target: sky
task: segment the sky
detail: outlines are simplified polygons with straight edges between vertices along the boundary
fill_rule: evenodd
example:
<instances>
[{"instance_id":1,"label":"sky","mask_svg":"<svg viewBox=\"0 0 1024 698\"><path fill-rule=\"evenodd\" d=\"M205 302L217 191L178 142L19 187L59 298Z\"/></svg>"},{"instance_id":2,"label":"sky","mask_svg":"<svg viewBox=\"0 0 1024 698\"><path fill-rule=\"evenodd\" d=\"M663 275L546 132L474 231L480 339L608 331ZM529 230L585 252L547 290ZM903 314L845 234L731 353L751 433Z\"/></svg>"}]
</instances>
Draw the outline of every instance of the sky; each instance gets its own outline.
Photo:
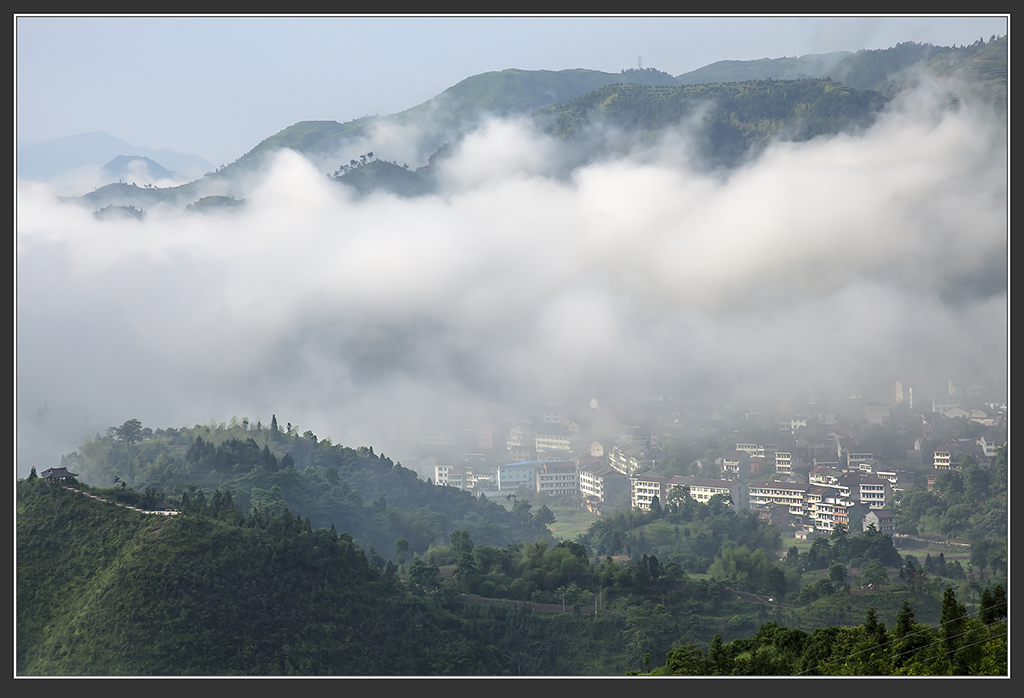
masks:
<instances>
[{"instance_id":1,"label":"sky","mask_svg":"<svg viewBox=\"0 0 1024 698\"><path fill-rule=\"evenodd\" d=\"M906 41L943 45L966 44L1008 31L1007 16L770 16L738 18L705 16L565 17L241 17L21 16L16 18L17 138L32 143L101 130L133 145L196 154L217 165L231 163L266 138L301 120L332 120L342 122L373 114L388 115L419 105L471 75L510 68L545 70L584 68L614 73L638 64L678 75L720 60L746 60L887 47Z\"/></svg>"},{"instance_id":2,"label":"sky","mask_svg":"<svg viewBox=\"0 0 1024 698\"><path fill-rule=\"evenodd\" d=\"M998 288L1007 271L1008 169L1005 123L952 83L924 82L894 101L867 131L798 143L780 142L726 175L706 171L695 161L692 128L682 122L655 143L637 142L612 156L586 161L524 120L488 120L439 164L437 193L407 200L381 193L361 199L294 152L281 152L244 184L246 207L234 214L204 216L155 207L141 220L101 221L41 183L19 183L17 191L16 401L19 475L53 466L84 440L134 417L153 429L242 419L287 422L349 446L370 445L394 458L403 430L533 408L571 396L666 396L740 407L861 391L880 398L898 379L922 401L952 380L1006 386L1008 294ZM525 19L137 20L19 19L18 135L42 139L101 129L131 142L198 153L222 147L225 159L299 119L346 119L409 108L466 76L507 67L617 69L642 63L676 74L719 60L891 45L904 40L967 44L1000 31L991 20L909 19L899 28L881 20L819 19L706 20L674 18L542 21ZM359 148L416 137L414 125L406 133L380 128ZM711 33L747 41L742 47L699 45Z\"/></svg>"}]
</instances>

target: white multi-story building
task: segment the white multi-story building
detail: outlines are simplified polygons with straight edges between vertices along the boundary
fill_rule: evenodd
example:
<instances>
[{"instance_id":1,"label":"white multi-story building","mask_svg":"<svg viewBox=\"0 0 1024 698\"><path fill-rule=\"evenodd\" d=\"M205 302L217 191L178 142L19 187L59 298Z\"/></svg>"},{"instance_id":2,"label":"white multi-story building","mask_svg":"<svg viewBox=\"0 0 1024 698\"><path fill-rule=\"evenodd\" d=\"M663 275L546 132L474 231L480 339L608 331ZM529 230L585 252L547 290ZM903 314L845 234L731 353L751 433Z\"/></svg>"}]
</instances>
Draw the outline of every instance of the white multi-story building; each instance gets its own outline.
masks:
<instances>
[{"instance_id":1,"label":"white multi-story building","mask_svg":"<svg viewBox=\"0 0 1024 698\"><path fill-rule=\"evenodd\" d=\"M623 475L606 465L582 465L578 467L579 479L579 491L585 496L603 501L608 493L608 486L613 478L617 478L620 483L624 484Z\"/></svg>"},{"instance_id":2,"label":"white multi-story building","mask_svg":"<svg viewBox=\"0 0 1024 698\"><path fill-rule=\"evenodd\" d=\"M765 448L764 446L752 443L737 443L735 450L747 453L751 457L765 457Z\"/></svg>"},{"instance_id":3,"label":"white multi-story building","mask_svg":"<svg viewBox=\"0 0 1024 698\"><path fill-rule=\"evenodd\" d=\"M437 464L434 468L434 484L438 486L448 486L465 489L466 485L465 468L457 466L445 465Z\"/></svg>"},{"instance_id":4,"label":"white multi-story building","mask_svg":"<svg viewBox=\"0 0 1024 698\"><path fill-rule=\"evenodd\" d=\"M777 482L757 482L749 486L748 493L750 507L773 503L778 503L788 505L791 516L804 516L804 501L805 495L812 486L810 484Z\"/></svg>"},{"instance_id":5,"label":"white multi-story building","mask_svg":"<svg viewBox=\"0 0 1024 698\"><path fill-rule=\"evenodd\" d=\"M872 509L882 509L886 507L891 497L891 485L887 480L877 477L863 478L858 485L859 495L856 500Z\"/></svg>"},{"instance_id":6,"label":"white multi-story building","mask_svg":"<svg viewBox=\"0 0 1024 698\"><path fill-rule=\"evenodd\" d=\"M658 497L660 505L665 502L667 491L666 485L671 478L654 475L652 472L639 475L630 476L631 506L642 510L650 510L654 497Z\"/></svg>"},{"instance_id":7,"label":"white multi-story building","mask_svg":"<svg viewBox=\"0 0 1024 698\"><path fill-rule=\"evenodd\" d=\"M822 465L818 465L811 470L808 475L809 484L817 485L832 486L837 486L842 473L838 469Z\"/></svg>"},{"instance_id":8,"label":"white multi-story building","mask_svg":"<svg viewBox=\"0 0 1024 698\"><path fill-rule=\"evenodd\" d=\"M549 461L538 465L535 472L536 491L543 494L556 495L575 494L579 493L579 475L575 464L567 461Z\"/></svg>"},{"instance_id":9,"label":"white multi-story building","mask_svg":"<svg viewBox=\"0 0 1024 698\"><path fill-rule=\"evenodd\" d=\"M803 517L804 515L803 523L808 524L808 528L813 528L813 523L816 517L818 506L827 497L834 497L835 493L834 489L830 487L822 485L813 485L806 492L803 500L804 508Z\"/></svg>"},{"instance_id":10,"label":"white multi-story building","mask_svg":"<svg viewBox=\"0 0 1024 698\"><path fill-rule=\"evenodd\" d=\"M725 476L738 479L750 476L750 463L751 457L748 450L732 449L725 453L721 463L722 471Z\"/></svg>"},{"instance_id":11,"label":"white multi-story building","mask_svg":"<svg viewBox=\"0 0 1024 698\"><path fill-rule=\"evenodd\" d=\"M827 498L817 504L814 519L814 529L824 532L831 532L836 524L840 523L846 525L849 529L849 524L848 507L849 503L835 498Z\"/></svg>"},{"instance_id":12,"label":"white multi-story building","mask_svg":"<svg viewBox=\"0 0 1024 698\"><path fill-rule=\"evenodd\" d=\"M860 469L860 464L874 460L873 452L858 452L850 450L847 454L847 469L852 470Z\"/></svg>"},{"instance_id":13,"label":"white multi-story building","mask_svg":"<svg viewBox=\"0 0 1024 698\"><path fill-rule=\"evenodd\" d=\"M535 436L535 450L539 454L545 451L571 451L569 436L565 435L561 435L546 433L540 433Z\"/></svg>"},{"instance_id":14,"label":"white multi-story building","mask_svg":"<svg viewBox=\"0 0 1024 698\"><path fill-rule=\"evenodd\" d=\"M706 504L713 497L717 495L725 495L729 497L735 510L749 509L749 499L747 486L738 480L719 480L702 478L682 477L680 483L688 488L690 497L696 501Z\"/></svg>"},{"instance_id":15,"label":"white multi-story building","mask_svg":"<svg viewBox=\"0 0 1024 698\"><path fill-rule=\"evenodd\" d=\"M866 461L860 461L857 465L856 469L860 472L869 474L874 473L877 468L884 467L882 463L874 459ZM853 468L849 469L853 471Z\"/></svg>"},{"instance_id":16,"label":"white multi-story building","mask_svg":"<svg viewBox=\"0 0 1024 698\"><path fill-rule=\"evenodd\" d=\"M775 471L778 473L790 473L792 470L792 453L787 451L775 451Z\"/></svg>"},{"instance_id":17,"label":"white multi-story building","mask_svg":"<svg viewBox=\"0 0 1024 698\"><path fill-rule=\"evenodd\" d=\"M609 466L628 477L652 467L653 463L646 452L639 447L619 444L615 444L609 455Z\"/></svg>"},{"instance_id":18,"label":"white multi-story building","mask_svg":"<svg viewBox=\"0 0 1024 698\"><path fill-rule=\"evenodd\" d=\"M887 468L888 469L879 469L874 472L875 476L888 482L892 492L899 492L905 489L906 482L901 484L901 471ZM905 470L902 474L906 479Z\"/></svg>"},{"instance_id":19,"label":"white multi-story building","mask_svg":"<svg viewBox=\"0 0 1024 698\"><path fill-rule=\"evenodd\" d=\"M629 502L629 478L605 464L581 462L578 466L579 482L579 490L583 498L583 506L593 513L601 515L609 511L625 507Z\"/></svg>"},{"instance_id":20,"label":"white multi-story building","mask_svg":"<svg viewBox=\"0 0 1024 698\"><path fill-rule=\"evenodd\" d=\"M434 484L440 486L447 486L470 490L489 487L491 483L491 475L487 468L464 465L456 466L436 464L434 468Z\"/></svg>"},{"instance_id":21,"label":"white multi-story building","mask_svg":"<svg viewBox=\"0 0 1024 698\"><path fill-rule=\"evenodd\" d=\"M814 530L820 533L830 533L834 528L836 524L843 524L849 531L860 530L862 518L868 510L867 506L856 502L847 496L841 494L834 488L815 486L808 494L805 510L806 514L803 520L805 530Z\"/></svg>"}]
</instances>

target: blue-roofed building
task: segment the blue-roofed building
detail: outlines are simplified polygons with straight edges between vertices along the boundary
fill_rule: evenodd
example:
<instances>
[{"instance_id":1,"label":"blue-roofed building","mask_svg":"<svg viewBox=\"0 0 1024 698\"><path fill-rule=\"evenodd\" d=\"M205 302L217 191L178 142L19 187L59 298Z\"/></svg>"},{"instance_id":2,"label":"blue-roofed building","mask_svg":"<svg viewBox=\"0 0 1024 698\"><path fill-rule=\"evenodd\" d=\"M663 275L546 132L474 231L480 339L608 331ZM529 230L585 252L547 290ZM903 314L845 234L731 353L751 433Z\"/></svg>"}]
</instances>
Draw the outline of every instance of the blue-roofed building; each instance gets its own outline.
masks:
<instances>
[{"instance_id":1,"label":"blue-roofed building","mask_svg":"<svg viewBox=\"0 0 1024 698\"><path fill-rule=\"evenodd\" d=\"M530 461L520 461L500 465L497 470L497 490L502 491L509 491L524 487L531 490L535 489L536 471L539 466L543 465L546 461L534 460Z\"/></svg>"}]
</instances>

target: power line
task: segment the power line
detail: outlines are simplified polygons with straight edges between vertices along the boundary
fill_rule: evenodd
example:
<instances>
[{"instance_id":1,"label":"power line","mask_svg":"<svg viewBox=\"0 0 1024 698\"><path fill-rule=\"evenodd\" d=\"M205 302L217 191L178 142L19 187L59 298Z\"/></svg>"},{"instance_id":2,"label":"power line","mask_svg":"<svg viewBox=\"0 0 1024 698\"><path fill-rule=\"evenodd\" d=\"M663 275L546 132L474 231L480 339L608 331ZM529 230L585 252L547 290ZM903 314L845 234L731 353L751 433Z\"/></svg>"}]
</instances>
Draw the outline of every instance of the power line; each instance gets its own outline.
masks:
<instances>
[{"instance_id":1,"label":"power line","mask_svg":"<svg viewBox=\"0 0 1024 698\"><path fill-rule=\"evenodd\" d=\"M874 645L854 653L843 659L818 664L817 666L798 673L797 675L805 674L822 666L826 667L839 664L857 656L892 646L894 640L887 640L882 643ZM934 626L926 626L920 629L896 639L901 640L926 633L939 632L946 625L963 621L981 612L980 611L965 614L956 618ZM890 656L897 657L918 652L929 647L975 632L979 628L971 628L961 633L934 641L925 645L894 653ZM967 647L988 642L995 638L991 636L985 639L962 646ZM1005 606L1009 602L1002 601L992 607Z\"/></svg>"}]
</instances>

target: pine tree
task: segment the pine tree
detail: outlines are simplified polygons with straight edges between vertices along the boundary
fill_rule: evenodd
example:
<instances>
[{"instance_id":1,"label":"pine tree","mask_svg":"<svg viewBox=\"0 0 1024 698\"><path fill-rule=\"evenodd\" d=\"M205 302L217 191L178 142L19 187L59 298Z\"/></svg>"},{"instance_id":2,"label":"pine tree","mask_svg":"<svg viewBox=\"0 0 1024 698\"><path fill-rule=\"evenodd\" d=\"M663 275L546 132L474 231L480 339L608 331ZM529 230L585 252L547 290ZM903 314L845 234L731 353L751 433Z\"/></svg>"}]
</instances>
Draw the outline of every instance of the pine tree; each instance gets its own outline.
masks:
<instances>
[{"instance_id":1,"label":"pine tree","mask_svg":"<svg viewBox=\"0 0 1024 698\"><path fill-rule=\"evenodd\" d=\"M900 611L897 616L897 623L895 632L896 638L902 638L914 631L915 619L913 610L908 601L904 600Z\"/></svg>"},{"instance_id":2,"label":"pine tree","mask_svg":"<svg viewBox=\"0 0 1024 698\"><path fill-rule=\"evenodd\" d=\"M713 675L730 675L732 670L732 664L730 655L724 646L720 634L716 634L711 643L708 650L707 661L709 665L709 672Z\"/></svg>"},{"instance_id":3,"label":"pine tree","mask_svg":"<svg viewBox=\"0 0 1024 698\"><path fill-rule=\"evenodd\" d=\"M944 648L944 658L948 671L955 675L962 675L967 673L967 667L962 664L963 653L958 651L963 643L961 636L965 630L967 617L965 606L957 601L955 593L951 586L947 586L943 598L942 613L940 618L942 643Z\"/></svg>"},{"instance_id":4,"label":"pine tree","mask_svg":"<svg viewBox=\"0 0 1024 698\"><path fill-rule=\"evenodd\" d=\"M1005 590L1001 584L997 584L993 587L987 587L982 591L979 606L979 618L985 625L990 625L999 619L1007 616Z\"/></svg>"},{"instance_id":5,"label":"pine tree","mask_svg":"<svg viewBox=\"0 0 1024 698\"><path fill-rule=\"evenodd\" d=\"M867 612L865 621L863 625L865 631L872 639L876 645L883 645L886 641L886 631L884 623L879 621L874 608L869 608Z\"/></svg>"},{"instance_id":6,"label":"pine tree","mask_svg":"<svg viewBox=\"0 0 1024 698\"><path fill-rule=\"evenodd\" d=\"M979 605L979 618L984 624L988 625L994 622L991 588L987 586L982 590Z\"/></svg>"}]
</instances>

